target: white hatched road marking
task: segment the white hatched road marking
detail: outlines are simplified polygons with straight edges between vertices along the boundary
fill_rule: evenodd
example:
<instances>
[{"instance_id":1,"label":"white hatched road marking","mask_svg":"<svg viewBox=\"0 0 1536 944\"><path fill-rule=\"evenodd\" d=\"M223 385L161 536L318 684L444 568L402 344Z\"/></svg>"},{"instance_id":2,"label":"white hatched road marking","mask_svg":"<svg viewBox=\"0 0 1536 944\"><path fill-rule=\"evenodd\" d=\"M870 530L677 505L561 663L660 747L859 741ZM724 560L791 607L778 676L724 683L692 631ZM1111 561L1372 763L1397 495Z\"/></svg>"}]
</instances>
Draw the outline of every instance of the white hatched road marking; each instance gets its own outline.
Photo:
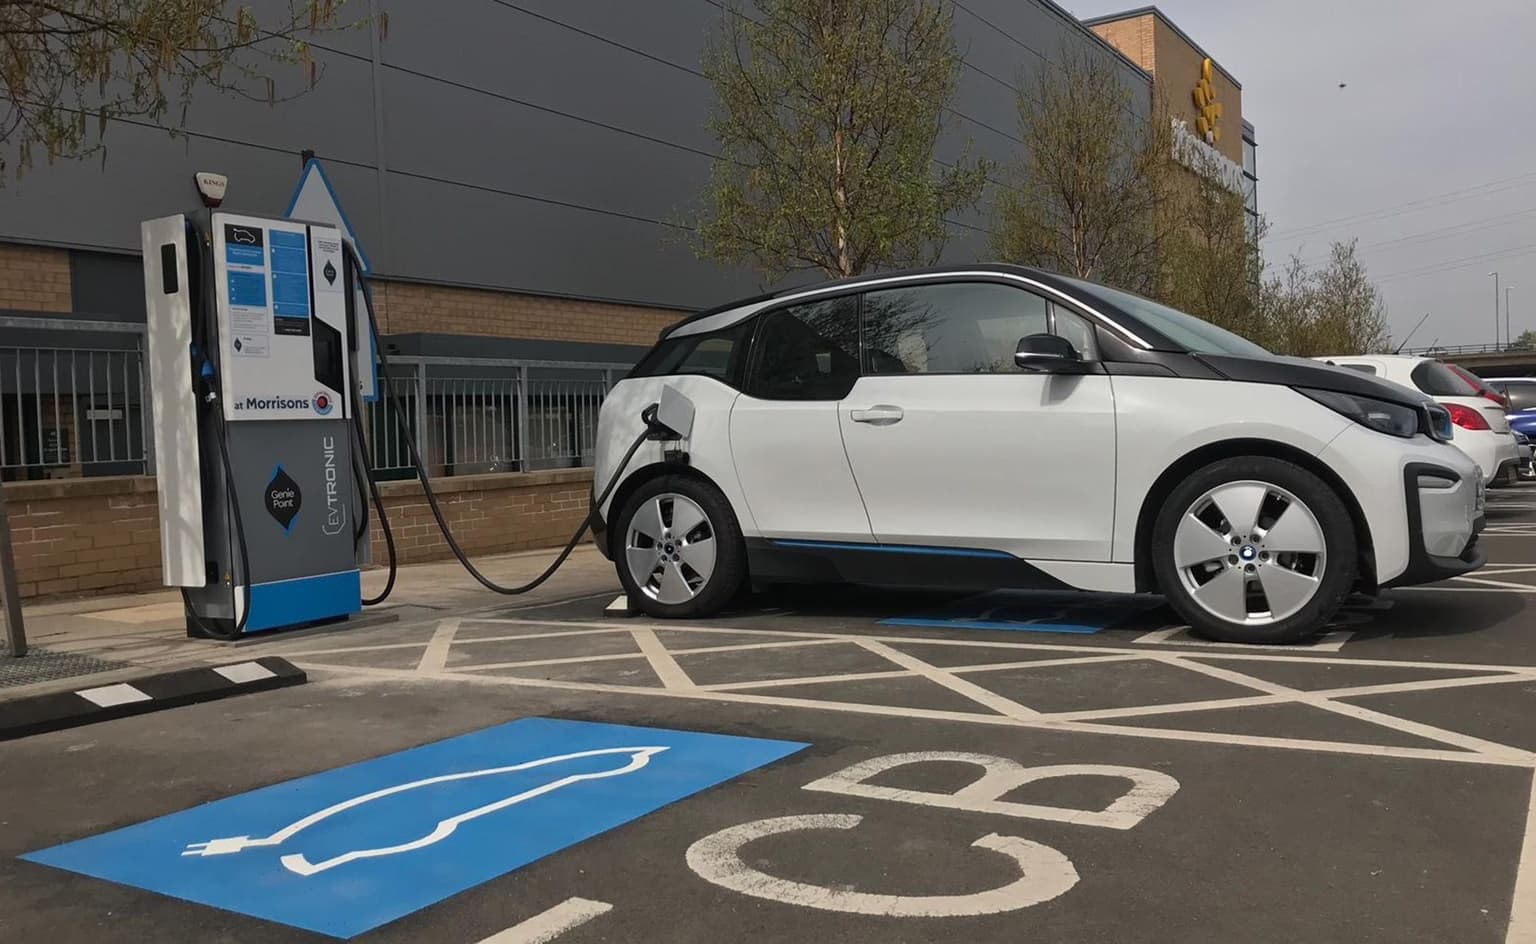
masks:
<instances>
[{"instance_id":1,"label":"white hatched road marking","mask_svg":"<svg viewBox=\"0 0 1536 944\"><path fill-rule=\"evenodd\" d=\"M426 647L418 664L418 672L433 672L442 671L445 667L452 644L461 621L455 617L443 620L439 623Z\"/></svg>"},{"instance_id":2,"label":"white hatched road marking","mask_svg":"<svg viewBox=\"0 0 1536 944\"><path fill-rule=\"evenodd\" d=\"M319 657L335 652L361 652L423 646L419 643L348 647L286 654L307 668L327 670L354 679L422 680L685 699L1112 736L1536 770L1536 753L1416 722L1338 700L1376 694L1421 692L1536 681L1536 666L1330 657L1321 646L1286 654L1264 647L1224 647L1202 652L1152 648L1156 645L1180 645L1177 627L1136 638L1133 648L1046 643L758 629L671 623L616 626L610 623L501 619L494 622L546 630L505 640L631 632L642 653L538 660L507 665L547 665L643 658L675 669L657 669L668 688L481 675L487 664L440 669L423 659L426 668L407 670L326 664ZM1044 713L996 695L960 677L1010 668L1026 669L1107 661L1154 661L1241 685L1257 694L1183 703ZM1307 705L1447 745L1441 749L1118 725L1112 719L1288 703ZM726 652L839 644L860 646L897 666L887 671L757 680L695 688L673 656L690 652ZM751 689L907 677L925 677L976 701L990 711L951 711L757 694ZM1306 691L1262 680L1208 661L1261 663L1307 663L1483 674ZM1536 784L1533 780L1506 944L1536 944ZM940 668L893 648L890 644L1058 653L1060 658ZM872 909L934 913L945 903L895 896L838 899L838 910ZM670 649L655 634L661 628L678 638L691 633L741 636L742 644ZM1536 592L1534 587L1474 577L1482 586L1417 588L1435 592ZM494 936L481 944L528 944L553 938ZM1511 565L1492 576L1536 571L1536 565ZM564 905L501 933L520 932ZM735 871L737 881L781 880ZM852 828L839 822L785 828ZM472 644L483 640L449 639L449 646ZM588 919L557 928L555 935Z\"/></svg>"}]
</instances>

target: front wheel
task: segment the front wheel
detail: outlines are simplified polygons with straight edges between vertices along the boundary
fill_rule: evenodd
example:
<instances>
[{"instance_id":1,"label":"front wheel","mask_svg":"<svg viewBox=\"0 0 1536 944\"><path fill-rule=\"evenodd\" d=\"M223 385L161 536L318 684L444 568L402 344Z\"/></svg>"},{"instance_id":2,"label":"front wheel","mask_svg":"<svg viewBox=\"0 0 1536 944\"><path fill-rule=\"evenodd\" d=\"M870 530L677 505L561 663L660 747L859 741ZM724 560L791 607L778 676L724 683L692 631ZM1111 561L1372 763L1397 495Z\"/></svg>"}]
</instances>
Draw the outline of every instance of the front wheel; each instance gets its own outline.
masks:
<instances>
[{"instance_id":1,"label":"front wheel","mask_svg":"<svg viewBox=\"0 0 1536 944\"><path fill-rule=\"evenodd\" d=\"M656 479L641 486L626 502L616 521L616 561L619 577L632 602L645 614L666 618L698 618L711 616L725 607L743 585L745 573L745 549L739 525L726 497L710 483L693 477L673 475Z\"/></svg>"},{"instance_id":2,"label":"front wheel","mask_svg":"<svg viewBox=\"0 0 1536 944\"><path fill-rule=\"evenodd\" d=\"M1238 643L1282 643L1298 641L1319 633L1337 611L1356 580L1357 550L1352 521L1341 499L1328 484L1298 465L1268 457L1239 457L1215 461L1187 477L1169 496L1155 523L1151 551L1158 581L1171 606L1200 634L1219 641Z\"/></svg>"}]
</instances>

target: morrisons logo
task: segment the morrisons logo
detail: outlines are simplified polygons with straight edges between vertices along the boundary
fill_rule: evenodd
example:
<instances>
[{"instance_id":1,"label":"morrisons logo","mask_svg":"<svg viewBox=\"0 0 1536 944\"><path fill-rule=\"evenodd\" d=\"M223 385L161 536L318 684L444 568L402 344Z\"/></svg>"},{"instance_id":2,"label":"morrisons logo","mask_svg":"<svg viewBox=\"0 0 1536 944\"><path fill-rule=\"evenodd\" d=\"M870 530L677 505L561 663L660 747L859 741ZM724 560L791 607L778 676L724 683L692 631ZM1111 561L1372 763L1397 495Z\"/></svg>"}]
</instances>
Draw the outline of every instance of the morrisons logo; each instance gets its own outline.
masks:
<instances>
[{"instance_id":1,"label":"morrisons logo","mask_svg":"<svg viewBox=\"0 0 1536 944\"><path fill-rule=\"evenodd\" d=\"M310 409L311 401L307 398L283 398L279 397L267 398L248 396L242 404L237 403L237 407L241 407L246 410Z\"/></svg>"}]
</instances>

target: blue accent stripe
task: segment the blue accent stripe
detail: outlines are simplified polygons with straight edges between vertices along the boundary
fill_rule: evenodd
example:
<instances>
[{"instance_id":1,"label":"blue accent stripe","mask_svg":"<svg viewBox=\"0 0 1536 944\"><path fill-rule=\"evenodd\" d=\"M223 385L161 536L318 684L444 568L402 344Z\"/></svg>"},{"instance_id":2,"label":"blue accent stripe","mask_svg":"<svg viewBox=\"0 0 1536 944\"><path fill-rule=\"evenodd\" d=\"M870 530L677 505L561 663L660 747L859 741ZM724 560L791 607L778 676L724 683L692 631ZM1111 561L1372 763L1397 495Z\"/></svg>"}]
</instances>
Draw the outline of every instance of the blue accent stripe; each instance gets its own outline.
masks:
<instances>
[{"instance_id":1,"label":"blue accent stripe","mask_svg":"<svg viewBox=\"0 0 1536 944\"><path fill-rule=\"evenodd\" d=\"M881 625L953 629L979 629L1049 633L1094 634L1100 632L1102 627L1073 624L1050 624L960 619L949 619L903 617L880 620Z\"/></svg>"},{"instance_id":2,"label":"blue accent stripe","mask_svg":"<svg viewBox=\"0 0 1536 944\"><path fill-rule=\"evenodd\" d=\"M775 539L771 543L784 548L872 552L940 556L1016 560L1013 555L998 550L945 547L880 544L849 542L831 542Z\"/></svg>"},{"instance_id":3,"label":"blue accent stripe","mask_svg":"<svg viewBox=\"0 0 1536 944\"><path fill-rule=\"evenodd\" d=\"M255 632L352 614L361 611L360 571L351 571L252 585L249 615L244 632Z\"/></svg>"}]
</instances>

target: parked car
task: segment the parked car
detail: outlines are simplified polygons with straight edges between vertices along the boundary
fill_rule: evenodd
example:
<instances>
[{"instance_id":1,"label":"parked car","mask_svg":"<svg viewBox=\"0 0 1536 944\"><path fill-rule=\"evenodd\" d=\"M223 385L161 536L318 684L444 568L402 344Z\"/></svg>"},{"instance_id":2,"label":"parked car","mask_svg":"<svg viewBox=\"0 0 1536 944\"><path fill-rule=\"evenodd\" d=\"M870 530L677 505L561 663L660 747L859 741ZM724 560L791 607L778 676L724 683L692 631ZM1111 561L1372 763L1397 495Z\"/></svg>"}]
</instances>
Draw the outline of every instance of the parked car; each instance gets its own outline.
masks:
<instances>
[{"instance_id":1,"label":"parked car","mask_svg":"<svg viewBox=\"0 0 1536 944\"><path fill-rule=\"evenodd\" d=\"M1536 441L1536 378L1526 377L1524 378L1487 378L1487 384L1508 399L1508 410L1507 417L1512 428Z\"/></svg>"},{"instance_id":2,"label":"parked car","mask_svg":"<svg viewBox=\"0 0 1536 944\"><path fill-rule=\"evenodd\" d=\"M1410 389L1313 361L1276 357L1242 338L1151 300L1024 267L975 265L870 276L758 296L700 313L671 328L602 404L596 445L595 482L605 483L605 500L591 511L595 539L638 608L656 617L702 618L718 612L748 583L845 582L944 588L1045 587L1111 592L1159 592L1194 629L1217 640L1290 642L1320 631L1350 592L1440 580L1482 565L1483 478L1476 464L1452 444L1448 409ZM651 406L681 398L675 414L692 420L664 430Z\"/></svg>"},{"instance_id":3,"label":"parked car","mask_svg":"<svg viewBox=\"0 0 1536 944\"><path fill-rule=\"evenodd\" d=\"M1489 386L1482 378L1454 363L1446 363L1447 367L1473 387L1478 395L1493 402L1507 412L1510 406L1508 398L1502 393Z\"/></svg>"},{"instance_id":4,"label":"parked car","mask_svg":"<svg viewBox=\"0 0 1536 944\"><path fill-rule=\"evenodd\" d=\"M1514 434L1519 451L1520 459L1519 471L1521 479L1536 479L1536 454L1533 454L1533 448L1531 440L1522 433L1516 432Z\"/></svg>"},{"instance_id":5,"label":"parked car","mask_svg":"<svg viewBox=\"0 0 1536 944\"><path fill-rule=\"evenodd\" d=\"M1406 355L1360 355L1316 358L1327 363L1370 374L1433 397L1449 411L1455 427L1454 443L1478 463L1489 486L1510 485L1517 480L1518 450L1503 406L1479 394L1477 385L1467 380L1449 365L1429 357Z\"/></svg>"}]
</instances>

